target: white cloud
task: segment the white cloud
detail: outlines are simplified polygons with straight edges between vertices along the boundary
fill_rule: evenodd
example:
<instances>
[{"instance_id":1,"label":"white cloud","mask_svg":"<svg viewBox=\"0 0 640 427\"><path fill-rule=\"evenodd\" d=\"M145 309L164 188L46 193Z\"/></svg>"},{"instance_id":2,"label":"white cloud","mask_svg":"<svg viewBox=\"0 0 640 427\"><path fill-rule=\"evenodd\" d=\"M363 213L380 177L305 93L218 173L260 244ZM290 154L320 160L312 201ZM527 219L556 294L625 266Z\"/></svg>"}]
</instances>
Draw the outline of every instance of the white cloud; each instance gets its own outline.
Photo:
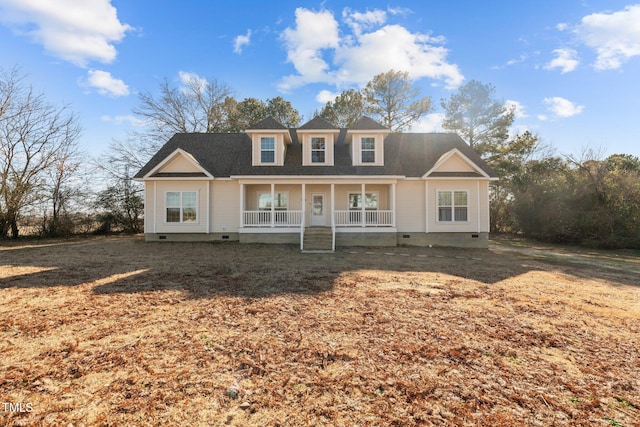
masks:
<instances>
[{"instance_id":1,"label":"white cloud","mask_svg":"<svg viewBox=\"0 0 640 427\"><path fill-rule=\"evenodd\" d=\"M342 87L352 85L364 85L375 75L393 69L407 71L412 79L416 79L426 77L443 82L448 87L453 88L459 86L464 79L457 65L447 62L448 49L442 46L444 38L411 32L402 26L391 24L382 26L388 17L385 11L376 10L363 13L345 9L343 16L346 26L351 29L351 34L345 27L342 31L332 12L324 10L317 12L299 7L296 11L296 24L294 28L287 28L282 35L288 54L288 61L294 65L297 74L284 77L279 84L280 90L285 91L311 83L327 83Z\"/></svg>"},{"instance_id":2,"label":"white cloud","mask_svg":"<svg viewBox=\"0 0 640 427\"><path fill-rule=\"evenodd\" d=\"M566 118L574 116L580 114L584 110L584 106L578 105L564 98L560 97L553 97L549 98L544 98L543 102L547 105L547 109L554 114L555 117L560 118ZM541 120L546 120L547 116L543 115L538 117Z\"/></svg>"},{"instance_id":3,"label":"white cloud","mask_svg":"<svg viewBox=\"0 0 640 427\"><path fill-rule=\"evenodd\" d=\"M132 27L119 21L116 8L112 6L110 0L46 0L1 0L2 10L0 20L16 33L30 37L35 42L41 44L52 55L83 67L90 61L96 60L105 63L110 63L116 58L117 52L114 44L122 40L127 32L132 30Z\"/></svg>"},{"instance_id":4,"label":"white cloud","mask_svg":"<svg viewBox=\"0 0 640 427\"><path fill-rule=\"evenodd\" d=\"M200 93L204 92L208 84L206 79L194 73L187 72L183 71L179 71L178 75L181 82L184 86L181 90L186 91L187 87L192 88L197 88Z\"/></svg>"},{"instance_id":5,"label":"white cloud","mask_svg":"<svg viewBox=\"0 0 640 427\"><path fill-rule=\"evenodd\" d=\"M445 115L442 113L433 113L425 116L412 126L411 129L412 132L422 133L423 132L427 133L432 132L443 132L442 125Z\"/></svg>"},{"instance_id":6,"label":"white cloud","mask_svg":"<svg viewBox=\"0 0 640 427\"><path fill-rule=\"evenodd\" d=\"M564 49L556 49L552 51L557 57L544 66L544 69L549 70L560 69L562 74L570 72L575 70L579 63L579 61L577 58L577 51L570 49L562 48Z\"/></svg>"},{"instance_id":7,"label":"white cloud","mask_svg":"<svg viewBox=\"0 0 640 427\"><path fill-rule=\"evenodd\" d=\"M278 86L284 91L310 83L325 82L331 79L327 73L329 65L324 59L322 54L324 50L338 47L339 43L338 24L331 12L327 11L316 12L302 8L297 8L295 13L296 17L296 28L286 28L282 35L288 53L287 60L292 63L299 74L285 77Z\"/></svg>"},{"instance_id":8,"label":"white cloud","mask_svg":"<svg viewBox=\"0 0 640 427\"><path fill-rule=\"evenodd\" d=\"M142 127L146 125L145 121L139 119L134 116L130 115L120 115L114 116L105 115L101 116L101 121L112 123L119 126L127 123L135 127Z\"/></svg>"},{"instance_id":9,"label":"white cloud","mask_svg":"<svg viewBox=\"0 0 640 427\"><path fill-rule=\"evenodd\" d=\"M238 54L242 53L242 51L244 47L249 45L251 40L251 37L252 33L249 29L245 35L238 35L234 40L234 53Z\"/></svg>"},{"instance_id":10,"label":"white cloud","mask_svg":"<svg viewBox=\"0 0 640 427\"><path fill-rule=\"evenodd\" d=\"M316 101L322 104L326 104L328 102L333 102L339 94L326 90L321 90L316 96Z\"/></svg>"},{"instance_id":11,"label":"white cloud","mask_svg":"<svg viewBox=\"0 0 640 427\"><path fill-rule=\"evenodd\" d=\"M526 113L525 108L520 102L513 100L506 100L505 102L505 106L509 109L513 108L514 110L514 115L516 119L525 118L529 116Z\"/></svg>"},{"instance_id":12,"label":"white cloud","mask_svg":"<svg viewBox=\"0 0 640 427\"><path fill-rule=\"evenodd\" d=\"M635 56L640 56L640 4L625 7L623 10L611 13L596 13L583 17L575 32L578 37L586 46L595 49L597 56L594 66L597 70L618 69L629 59Z\"/></svg>"},{"instance_id":13,"label":"white cloud","mask_svg":"<svg viewBox=\"0 0 640 427\"><path fill-rule=\"evenodd\" d=\"M354 34L358 35L362 34L363 31L385 23L387 19L387 15L386 12L378 9L371 11L364 12L353 11L349 8L345 8L342 13L343 19L353 30Z\"/></svg>"},{"instance_id":14,"label":"white cloud","mask_svg":"<svg viewBox=\"0 0 640 427\"><path fill-rule=\"evenodd\" d=\"M98 70L89 70L87 80L85 86L91 87L97 89L98 93L115 97L125 96L129 95L129 88L122 80L114 78L109 72Z\"/></svg>"},{"instance_id":15,"label":"white cloud","mask_svg":"<svg viewBox=\"0 0 640 427\"><path fill-rule=\"evenodd\" d=\"M566 23L559 23L556 25L556 29L559 31L564 31L568 29L569 27L570 26Z\"/></svg>"}]
</instances>

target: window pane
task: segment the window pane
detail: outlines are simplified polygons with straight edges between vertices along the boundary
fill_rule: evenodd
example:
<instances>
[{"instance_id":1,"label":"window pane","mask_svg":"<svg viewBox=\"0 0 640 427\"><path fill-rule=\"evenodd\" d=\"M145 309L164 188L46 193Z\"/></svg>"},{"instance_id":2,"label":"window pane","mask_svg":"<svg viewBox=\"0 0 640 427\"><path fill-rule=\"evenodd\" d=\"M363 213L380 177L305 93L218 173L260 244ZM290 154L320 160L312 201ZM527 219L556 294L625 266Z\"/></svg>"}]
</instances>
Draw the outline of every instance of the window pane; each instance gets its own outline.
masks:
<instances>
[{"instance_id":1,"label":"window pane","mask_svg":"<svg viewBox=\"0 0 640 427\"><path fill-rule=\"evenodd\" d=\"M258 199L259 210L271 209L271 194L269 193L262 193L264 194L259 194Z\"/></svg>"},{"instance_id":2,"label":"window pane","mask_svg":"<svg viewBox=\"0 0 640 427\"><path fill-rule=\"evenodd\" d=\"M375 138L370 137L366 137L361 139L361 145L362 149L367 150L371 150L375 149Z\"/></svg>"},{"instance_id":3,"label":"window pane","mask_svg":"<svg viewBox=\"0 0 640 427\"><path fill-rule=\"evenodd\" d=\"M188 207L195 208L197 205L197 193L195 192L183 192L182 195L182 206L184 207Z\"/></svg>"},{"instance_id":4,"label":"window pane","mask_svg":"<svg viewBox=\"0 0 640 427\"><path fill-rule=\"evenodd\" d=\"M312 162L315 163L325 163L325 152L323 151L312 151Z\"/></svg>"},{"instance_id":5,"label":"window pane","mask_svg":"<svg viewBox=\"0 0 640 427\"><path fill-rule=\"evenodd\" d=\"M438 192L438 205L441 206L451 206L452 202L452 196L451 192Z\"/></svg>"},{"instance_id":6,"label":"window pane","mask_svg":"<svg viewBox=\"0 0 640 427\"><path fill-rule=\"evenodd\" d=\"M321 137L315 137L311 138L311 146L312 150L324 150L325 148L325 139Z\"/></svg>"},{"instance_id":7,"label":"window pane","mask_svg":"<svg viewBox=\"0 0 640 427\"><path fill-rule=\"evenodd\" d=\"M262 151L261 154L261 162L264 163L274 163L275 161L275 152L273 151Z\"/></svg>"},{"instance_id":8,"label":"window pane","mask_svg":"<svg viewBox=\"0 0 640 427\"><path fill-rule=\"evenodd\" d=\"M167 208L166 211L166 221L169 222L180 222L180 208Z\"/></svg>"},{"instance_id":9,"label":"window pane","mask_svg":"<svg viewBox=\"0 0 640 427\"><path fill-rule=\"evenodd\" d=\"M351 193L353 194L349 194L349 208L352 209L357 209L361 207L360 201L361 197L361 194L355 193Z\"/></svg>"},{"instance_id":10,"label":"window pane","mask_svg":"<svg viewBox=\"0 0 640 427\"><path fill-rule=\"evenodd\" d=\"M362 154L362 163L375 163L375 151L362 151L361 156Z\"/></svg>"},{"instance_id":11,"label":"window pane","mask_svg":"<svg viewBox=\"0 0 640 427\"><path fill-rule=\"evenodd\" d=\"M275 196L275 207L276 209L281 208L287 208L288 204L287 195L287 193L276 193Z\"/></svg>"},{"instance_id":12,"label":"window pane","mask_svg":"<svg viewBox=\"0 0 640 427\"><path fill-rule=\"evenodd\" d=\"M378 205L377 194L375 193L367 193L365 196L365 208L368 209L377 209Z\"/></svg>"},{"instance_id":13,"label":"window pane","mask_svg":"<svg viewBox=\"0 0 640 427\"><path fill-rule=\"evenodd\" d=\"M261 140L261 149L264 150L274 150L275 148L275 138L273 137L262 137Z\"/></svg>"},{"instance_id":14,"label":"window pane","mask_svg":"<svg viewBox=\"0 0 640 427\"><path fill-rule=\"evenodd\" d=\"M467 221L467 207L455 207L455 221Z\"/></svg>"},{"instance_id":15,"label":"window pane","mask_svg":"<svg viewBox=\"0 0 640 427\"><path fill-rule=\"evenodd\" d=\"M196 209L194 208L184 208L183 211L183 222L195 222L196 220Z\"/></svg>"},{"instance_id":16,"label":"window pane","mask_svg":"<svg viewBox=\"0 0 640 427\"><path fill-rule=\"evenodd\" d=\"M169 207L180 207L180 193L178 192L167 192L166 195L166 206Z\"/></svg>"},{"instance_id":17,"label":"window pane","mask_svg":"<svg viewBox=\"0 0 640 427\"><path fill-rule=\"evenodd\" d=\"M438 217L439 221L450 221L452 220L451 215L451 208L441 207L439 208L438 209Z\"/></svg>"},{"instance_id":18,"label":"window pane","mask_svg":"<svg viewBox=\"0 0 640 427\"><path fill-rule=\"evenodd\" d=\"M454 202L455 206L466 206L467 204L467 192L463 192L458 191L454 192Z\"/></svg>"}]
</instances>

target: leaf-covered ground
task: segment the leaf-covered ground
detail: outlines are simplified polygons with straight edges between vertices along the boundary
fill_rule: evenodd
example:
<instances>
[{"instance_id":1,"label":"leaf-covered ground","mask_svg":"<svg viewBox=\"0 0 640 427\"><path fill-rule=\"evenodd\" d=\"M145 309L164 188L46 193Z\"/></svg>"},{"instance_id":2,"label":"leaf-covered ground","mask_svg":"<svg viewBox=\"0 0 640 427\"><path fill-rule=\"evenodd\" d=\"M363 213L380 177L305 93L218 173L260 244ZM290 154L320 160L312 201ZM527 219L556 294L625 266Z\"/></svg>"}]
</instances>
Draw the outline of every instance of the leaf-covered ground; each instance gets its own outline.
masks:
<instances>
[{"instance_id":1,"label":"leaf-covered ground","mask_svg":"<svg viewBox=\"0 0 640 427\"><path fill-rule=\"evenodd\" d=\"M335 254L302 254L293 246L188 243L145 243L140 237L5 243L0 248L0 425L92 425L397 426L426 425L635 426L640 418L640 264L637 255L611 252L571 254L565 250L531 248L509 242L493 243L490 250L419 248L339 248Z\"/></svg>"}]
</instances>

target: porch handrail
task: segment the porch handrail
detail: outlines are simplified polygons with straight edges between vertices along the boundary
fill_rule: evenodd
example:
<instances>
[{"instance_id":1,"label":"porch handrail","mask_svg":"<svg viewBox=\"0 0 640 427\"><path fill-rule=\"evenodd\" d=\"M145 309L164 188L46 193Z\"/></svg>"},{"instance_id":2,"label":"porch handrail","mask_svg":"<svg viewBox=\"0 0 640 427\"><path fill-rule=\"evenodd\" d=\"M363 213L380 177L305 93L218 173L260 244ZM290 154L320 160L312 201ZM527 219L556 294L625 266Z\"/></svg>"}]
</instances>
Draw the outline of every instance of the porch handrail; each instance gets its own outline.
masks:
<instances>
[{"instance_id":1,"label":"porch handrail","mask_svg":"<svg viewBox=\"0 0 640 427\"><path fill-rule=\"evenodd\" d=\"M358 226L371 227L392 227L394 223L394 210L365 210L363 215L363 210L334 210L335 226L340 227Z\"/></svg>"},{"instance_id":2,"label":"porch handrail","mask_svg":"<svg viewBox=\"0 0 640 427\"><path fill-rule=\"evenodd\" d=\"M293 210L263 210L251 211L245 210L243 213L243 227L285 227L298 226L302 224L303 211Z\"/></svg>"}]
</instances>

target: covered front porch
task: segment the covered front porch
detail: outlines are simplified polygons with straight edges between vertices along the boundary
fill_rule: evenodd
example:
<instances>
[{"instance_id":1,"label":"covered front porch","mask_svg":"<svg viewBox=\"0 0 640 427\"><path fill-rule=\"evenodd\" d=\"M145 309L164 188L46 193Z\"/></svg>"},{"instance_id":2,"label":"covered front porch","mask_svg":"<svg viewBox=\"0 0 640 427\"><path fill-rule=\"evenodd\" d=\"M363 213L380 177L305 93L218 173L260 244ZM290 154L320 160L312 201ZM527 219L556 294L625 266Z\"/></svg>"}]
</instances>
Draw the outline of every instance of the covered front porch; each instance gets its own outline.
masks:
<instances>
[{"instance_id":1,"label":"covered front porch","mask_svg":"<svg viewBox=\"0 0 640 427\"><path fill-rule=\"evenodd\" d=\"M300 245L303 250L305 229L312 227L324 227L331 231L332 239L332 250L335 249L335 233L362 231L372 232L386 230L394 233L396 225L396 179L378 180L341 180L337 182L330 182L314 180L299 181L287 180L273 180L269 182L254 179L240 181L240 233L300 233Z\"/></svg>"},{"instance_id":2,"label":"covered front porch","mask_svg":"<svg viewBox=\"0 0 640 427\"><path fill-rule=\"evenodd\" d=\"M240 223L242 228L295 228L312 226L325 227L395 227L395 183L332 183L328 184L306 183L293 184L287 183L246 183L240 182L241 202Z\"/></svg>"}]
</instances>

